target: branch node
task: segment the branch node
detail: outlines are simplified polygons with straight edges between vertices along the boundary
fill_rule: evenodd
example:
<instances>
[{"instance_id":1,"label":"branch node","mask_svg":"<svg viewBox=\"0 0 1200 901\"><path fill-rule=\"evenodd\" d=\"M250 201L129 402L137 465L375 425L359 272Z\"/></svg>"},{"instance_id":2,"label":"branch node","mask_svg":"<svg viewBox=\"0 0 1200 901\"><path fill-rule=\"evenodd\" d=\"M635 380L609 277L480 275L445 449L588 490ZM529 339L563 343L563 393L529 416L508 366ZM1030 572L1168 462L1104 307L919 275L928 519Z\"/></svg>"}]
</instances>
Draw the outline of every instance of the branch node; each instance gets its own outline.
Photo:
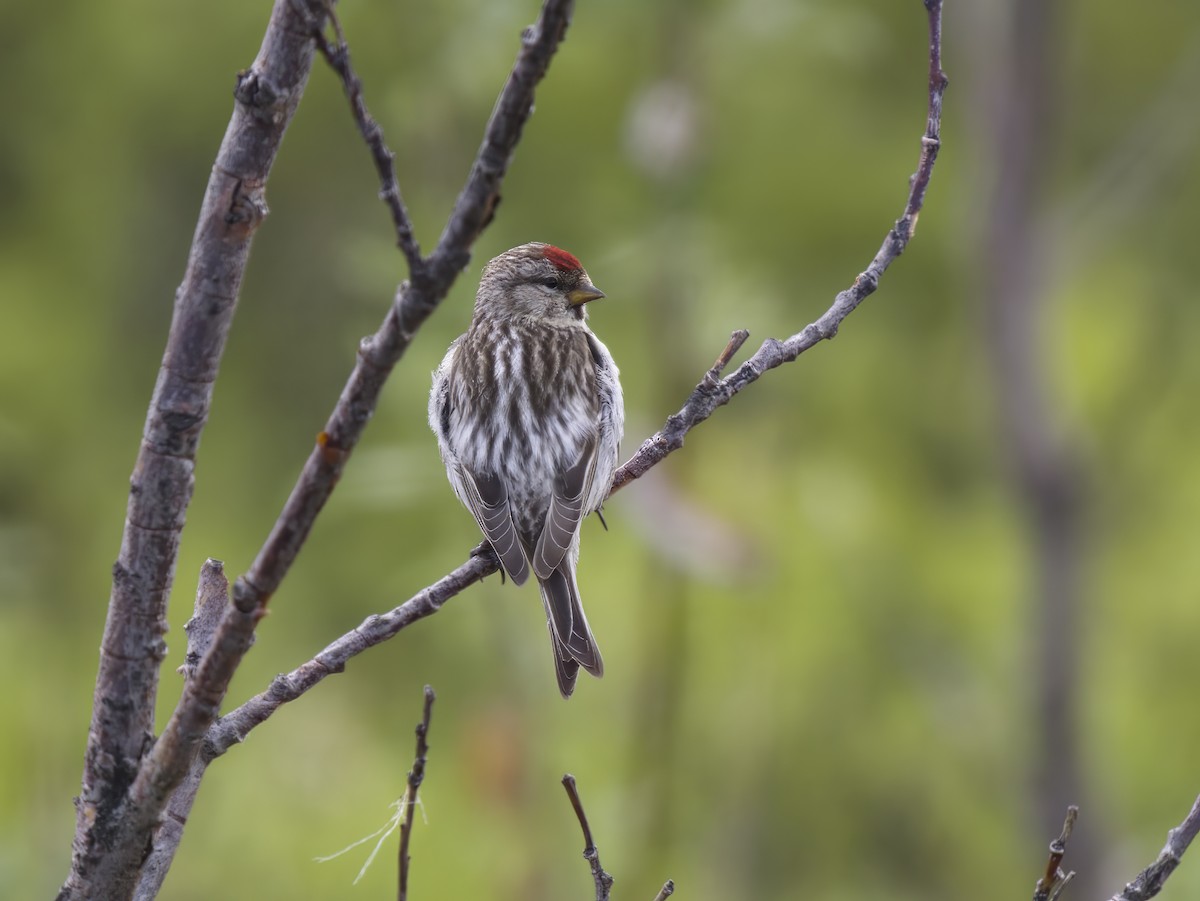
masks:
<instances>
[{"instance_id":1,"label":"branch node","mask_svg":"<svg viewBox=\"0 0 1200 901\"><path fill-rule=\"evenodd\" d=\"M244 105L258 118L274 122L286 98L285 93L278 88L266 74L254 68L238 71L233 95L236 100Z\"/></svg>"},{"instance_id":2,"label":"branch node","mask_svg":"<svg viewBox=\"0 0 1200 901\"><path fill-rule=\"evenodd\" d=\"M717 387L722 373L738 350L742 347L749 337L749 331L745 329L738 329L733 332L726 346L718 356L713 365L706 374L702 383L711 390Z\"/></svg>"}]
</instances>

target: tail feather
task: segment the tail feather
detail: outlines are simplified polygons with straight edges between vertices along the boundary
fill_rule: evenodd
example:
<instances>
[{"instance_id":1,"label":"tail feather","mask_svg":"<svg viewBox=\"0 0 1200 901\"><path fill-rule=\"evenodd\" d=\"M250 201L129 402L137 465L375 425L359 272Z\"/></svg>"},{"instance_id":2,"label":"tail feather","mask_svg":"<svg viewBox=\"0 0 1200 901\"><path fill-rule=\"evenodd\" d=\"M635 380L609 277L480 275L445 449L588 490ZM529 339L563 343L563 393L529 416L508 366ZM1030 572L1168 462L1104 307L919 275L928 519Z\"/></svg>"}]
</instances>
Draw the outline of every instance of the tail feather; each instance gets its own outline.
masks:
<instances>
[{"instance_id":1,"label":"tail feather","mask_svg":"<svg viewBox=\"0 0 1200 901\"><path fill-rule=\"evenodd\" d=\"M561 695L565 699L569 698L573 693L580 665L572 658L564 658L560 652L558 643L553 633L554 628L550 627L552 647L553 646L556 675Z\"/></svg>"},{"instance_id":2,"label":"tail feather","mask_svg":"<svg viewBox=\"0 0 1200 901\"><path fill-rule=\"evenodd\" d=\"M571 563L568 557L545 579L539 579L539 587L547 614L560 690L564 697L568 697L573 689L578 668L582 667L597 678L603 675L603 660L586 619L580 599Z\"/></svg>"}]
</instances>

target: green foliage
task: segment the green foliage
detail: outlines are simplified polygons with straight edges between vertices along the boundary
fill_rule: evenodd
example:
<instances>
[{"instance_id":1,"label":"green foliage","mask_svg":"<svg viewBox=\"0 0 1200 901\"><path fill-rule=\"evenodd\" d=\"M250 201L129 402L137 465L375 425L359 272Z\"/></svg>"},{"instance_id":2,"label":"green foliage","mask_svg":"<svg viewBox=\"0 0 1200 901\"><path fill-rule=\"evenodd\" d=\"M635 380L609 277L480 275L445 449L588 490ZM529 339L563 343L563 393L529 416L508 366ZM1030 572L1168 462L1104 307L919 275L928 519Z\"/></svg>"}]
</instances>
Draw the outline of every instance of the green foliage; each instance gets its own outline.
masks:
<instances>
[{"instance_id":1,"label":"green foliage","mask_svg":"<svg viewBox=\"0 0 1200 901\"><path fill-rule=\"evenodd\" d=\"M347 898L359 859L312 863L380 826L403 786L424 682L438 689L425 800L429 823L414 832L412 898L587 898L581 840L558 778L576 773L603 856L623 898L651 897L668 875L688 899L1020 897L1030 891L1050 836L1030 829L1033 613L1028 536L1005 474L976 290L993 155L969 106L991 76L970 50L982 3L948 9L946 144L915 242L835 342L770 375L703 426L653 476L688 512L689 528L664 534L648 486L632 485L609 505L609 531L586 524L580 584L609 674L558 700L536 593L488 580L279 713L209 771L164 898ZM393 607L461 561L479 536L450 493L423 417L431 369L468 320L477 271L492 254L527 240L550 240L576 252L608 295L591 318L623 369L630 451L678 407L735 327L782 338L817 317L867 263L901 208L925 112L924 19L920 3L757 0L739 3L582 3L515 158L496 221L479 242L471 267L397 369L380 410L236 678L230 699L243 700L373 612ZM0 732L0 897L47 897L65 877L96 659L130 471L205 180L229 113L235 72L253 59L268 4L120 2L12 7L0 43L0 299ZM1128 841L1106 877L1114 889L1155 852L1196 791L1196 658L1200 460L1195 453L1200 366L1188 347L1200 324L1190 272L1200 180L1193 131L1174 131L1179 147L1113 202L1068 216L1044 248L1056 264L1041 348L1064 422L1086 447L1093 477L1080 651L1085 691L1076 701L1086 772L1100 806L1082 816ZM266 534L352 365L358 337L375 329L404 273L367 156L333 75L318 63L269 185L270 217L257 239L203 444L174 593L160 716L172 708L195 578L207 555L243 572ZM343 4L344 24L370 107L385 129L422 245L434 245L535 3L456 1L436 4ZM1071 7L1058 150L1049 154L1048 217L1087 187L1194 42L1200 12L1105 2ZM380 898L396 884L389 851L354 892ZM1172 885L1179 898L1200 889L1200 867L1188 860ZM662 131L667 112L683 116L679 144ZM726 550L705 555L710 529Z\"/></svg>"}]
</instances>

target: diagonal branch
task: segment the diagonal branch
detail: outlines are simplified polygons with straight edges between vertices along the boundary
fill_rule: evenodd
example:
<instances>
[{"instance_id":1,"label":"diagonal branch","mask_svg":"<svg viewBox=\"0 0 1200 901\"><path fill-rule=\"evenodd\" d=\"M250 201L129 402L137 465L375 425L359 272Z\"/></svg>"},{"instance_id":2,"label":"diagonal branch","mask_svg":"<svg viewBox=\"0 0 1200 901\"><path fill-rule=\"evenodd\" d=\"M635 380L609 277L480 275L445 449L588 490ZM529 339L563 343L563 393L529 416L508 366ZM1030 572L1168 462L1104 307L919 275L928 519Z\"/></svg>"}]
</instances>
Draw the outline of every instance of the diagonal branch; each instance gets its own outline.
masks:
<instances>
[{"instance_id":1,"label":"diagonal branch","mask_svg":"<svg viewBox=\"0 0 1200 901\"><path fill-rule=\"evenodd\" d=\"M313 23L312 29L317 49L326 61L340 76L357 125L370 150L381 184L380 196L388 207L397 236L397 244L406 258L410 271L416 271L423 266L423 261L407 209L403 200L394 167L394 155L385 143L382 129L368 111L363 96L363 86L351 63L348 47L339 20L331 7L328 14L336 36L336 45L329 44L320 23Z\"/></svg>"},{"instance_id":2,"label":"diagonal branch","mask_svg":"<svg viewBox=\"0 0 1200 901\"><path fill-rule=\"evenodd\" d=\"M208 413L212 391L236 305L253 235L267 214L264 187L284 133L296 109L311 68L312 45L297 21L304 6L297 0L276 0L258 57L238 78L235 107L206 189L183 280L177 292L171 328L133 473L121 549L116 563L103 638L77 814L71 870L59 897L82 898L104 893L92 882L94 871L108 852L107 835L153 734L159 669L165 654L166 611L186 512L192 493L195 456ZM318 20L324 15L322 3L310 0L306 14Z\"/></svg>"},{"instance_id":3,"label":"diagonal branch","mask_svg":"<svg viewBox=\"0 0 1200 901\"><path fill-rule=\"evenodd\" d=\"M1146 901L1159 893L1166 881L1178 866L1185 852L1200 831L1200 798L1197 798L1189 813L1177 828L1170 830L1166 844L1154 862L1137 875L1119 894L1113 896L1111 901Z\"/></svg>"},{"instance_id":4,"label":"diagonal branch","mask_svg":"<svg viewBox=\"0 0 1200 901\"><path fill-rule=\"evenodd\" d=\"M154 898L176 852L201 781L209 763L243 740L253 728L262 723L283 704L296 699L330 675L341 672L353 656L388 639L413 623L437 612L445 602L499 568L489 546L481 545L466 563L387 614L371 616L357 628L330 644L325 650L290 673L275 677L267 690L245 702L235 710L213 722L208 728L199 751L188 758L188 767L166 804L163 826L157 833L135 897L140 901ZM227 616L241 617L234 606L229 604Z\"/></svg>"}]
</instances>

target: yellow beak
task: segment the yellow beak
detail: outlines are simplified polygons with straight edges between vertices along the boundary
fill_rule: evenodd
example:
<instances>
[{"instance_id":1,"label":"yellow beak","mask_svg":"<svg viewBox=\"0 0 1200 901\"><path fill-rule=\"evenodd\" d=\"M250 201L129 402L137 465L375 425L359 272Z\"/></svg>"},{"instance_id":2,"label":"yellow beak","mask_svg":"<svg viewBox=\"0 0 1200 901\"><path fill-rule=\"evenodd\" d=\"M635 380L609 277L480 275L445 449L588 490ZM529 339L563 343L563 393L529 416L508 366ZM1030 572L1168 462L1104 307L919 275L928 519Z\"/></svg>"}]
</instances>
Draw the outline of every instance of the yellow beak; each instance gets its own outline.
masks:
<instances>
[{"instance_id":1,"label":"yellow beak","mask_svg":"<svg viewBox=\"0 0 1200 901\"><path fill-rule=\"evenodd\" d=\"M567 297L571 306L579 306L588 302L605 297L606 295L592 284L589 280L585 279L574 289L568 293Z\"/></svg>"}]
</instances>

